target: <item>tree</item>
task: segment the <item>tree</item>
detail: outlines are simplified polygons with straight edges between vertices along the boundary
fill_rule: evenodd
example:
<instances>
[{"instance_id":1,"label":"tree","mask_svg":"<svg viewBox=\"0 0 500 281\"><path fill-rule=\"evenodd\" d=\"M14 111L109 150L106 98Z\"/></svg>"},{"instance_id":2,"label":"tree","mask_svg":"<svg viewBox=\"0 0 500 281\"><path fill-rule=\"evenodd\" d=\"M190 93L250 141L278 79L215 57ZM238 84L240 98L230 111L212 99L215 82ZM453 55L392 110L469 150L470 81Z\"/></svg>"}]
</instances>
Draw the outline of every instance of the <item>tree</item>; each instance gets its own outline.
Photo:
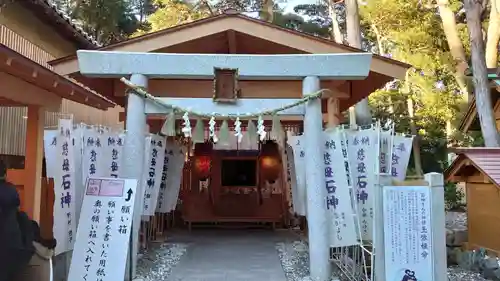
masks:
<instances>
[{"instance_id":1,"label":"tree","mask_svg":"<svg viewBox=\"0 0 500 281\"><path fill-rule=\"evenodd\" d=\"M476 106L480 122L481 129L486 147L500 147L500 137L497 131L490 95L490 90L488 82L485 55L485 47L483 39L481 23L481 8L483 4L483 0L464 0L464 4L466 12L467 22L471 44L471 49L474 89L476 101Z\"/></svg>"},{"instance_id":2,"label":"tree","mask_svg":"<svg viewBox=\"0 0 500 281\"><path fill-rule=\"evenodd\" d=\"M451 54L453 58L455 66L455 78L461 92L464 98L468 100L472 100L468 90L467 85L465 73L468 67L466 56L456 23L455 17L455 13L450 5L449 0L437 0L438 9L441 19L443 28Z\"/></svg>"},{"instance_id":3,"label":"tree","mask_svg":"<svg viewBox=\"0 0 500 281\"><path fill-rule=\"evenodd\" d=\"M156 11L147 17L148 27L139 30L132 36L136 36L168 28L193 21L210 16L210 12L206 6L197 6L185 1L177 0L154 0L153 4L157 7Z\"/></svg>"},{"instance_id":4,"label":"tree","mask_svg":"<svg viewBox=\"0 0 500 281\"><path fill-rule=\"evenodd\" d=\"M103 44L107 44L119 41L125 39L139 27L140 23L133 12L133 8L130 2L126 0L91 0L87 1L77 0L55 0L54 2L59 9L77 21L81 26L83 30L94 37L98 41Z\"/></svg>"}]
</instances>

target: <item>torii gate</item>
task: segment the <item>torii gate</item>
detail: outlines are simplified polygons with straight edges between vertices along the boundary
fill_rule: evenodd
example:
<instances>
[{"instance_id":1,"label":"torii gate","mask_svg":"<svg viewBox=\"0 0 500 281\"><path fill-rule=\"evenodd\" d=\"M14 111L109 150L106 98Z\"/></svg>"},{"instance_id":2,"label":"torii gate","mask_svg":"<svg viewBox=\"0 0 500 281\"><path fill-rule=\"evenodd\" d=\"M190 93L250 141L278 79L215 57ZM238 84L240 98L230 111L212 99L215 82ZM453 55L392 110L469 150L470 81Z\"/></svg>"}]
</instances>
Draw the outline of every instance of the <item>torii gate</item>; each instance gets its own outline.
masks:
<instances>
[{"instance_id":1,"label":"torii gate","mask_svg":"<svg viewBox=\"0 0 500 281\"><path fill-rule=\"evenodd\" d=\"M81 74L91 77L116 78L131 76L132 83L145 89L148 87L148 79L158 78L179 79L213 79L214 68L225 68L238 69L239 78L243 80L302 80L302 91L304 96L320 90L320 79L339 80L363 80L369 75L372 57L371 53L276 55L191 54L90 51L78 51L78 60ZM321 99L311 99L306 104L282 111L279 115L304 115L304 132L306 139L306 160L307 204L310 265L310 274L314 281L326 281L330 279L330 270L327 218L324 207L325 189L323 188L325 180L322 146L318 145L323 137ZM126 178L140 179L143 173L146 124L148 114L168 114L172 110L147 100L138 94L129 94L127 103L125 156L124 171ZM296 102L299 99L240 99L234 104L217 104L210 98L160 98L173 106L186 108L209 115L215 112L221 115L230 115L254 111L261 109L272 109ZM131 271L135 274L137 259L140 223L142 211L142 204L135 204L132 238L133 244L130 253L134 257ZM140 185L137 190L136 202L142 202ZM332 92L328 97L337 100L341 97ZM332 114L339 114L338 106Z\"/></svg>"}]
</instances>

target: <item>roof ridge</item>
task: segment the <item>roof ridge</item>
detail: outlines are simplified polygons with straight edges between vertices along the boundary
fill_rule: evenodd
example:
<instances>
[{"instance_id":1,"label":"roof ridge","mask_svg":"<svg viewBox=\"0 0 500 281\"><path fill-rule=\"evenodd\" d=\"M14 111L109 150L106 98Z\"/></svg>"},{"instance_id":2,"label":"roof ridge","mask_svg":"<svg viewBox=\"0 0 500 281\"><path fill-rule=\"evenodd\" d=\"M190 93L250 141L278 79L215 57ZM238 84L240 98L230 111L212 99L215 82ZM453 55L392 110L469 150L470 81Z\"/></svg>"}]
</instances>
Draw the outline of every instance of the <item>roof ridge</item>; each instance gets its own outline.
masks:
<instances>
[{"instance_id":1,"label":"roof ridge","mask_svg":"<svg viewBox=\"0 0 500 281\"><path fill-rule=\"evenodd\" d=\"M98 47L102 47L103 45L95 38L84 30L83 29L77 21L72 18L63 11L59 9L53 0L37 0L41 2L42 2L49 7L56 13L65 21L75 29L75 31L81 34L86 39L90 42Z\"/></svg>"}]
</instances>

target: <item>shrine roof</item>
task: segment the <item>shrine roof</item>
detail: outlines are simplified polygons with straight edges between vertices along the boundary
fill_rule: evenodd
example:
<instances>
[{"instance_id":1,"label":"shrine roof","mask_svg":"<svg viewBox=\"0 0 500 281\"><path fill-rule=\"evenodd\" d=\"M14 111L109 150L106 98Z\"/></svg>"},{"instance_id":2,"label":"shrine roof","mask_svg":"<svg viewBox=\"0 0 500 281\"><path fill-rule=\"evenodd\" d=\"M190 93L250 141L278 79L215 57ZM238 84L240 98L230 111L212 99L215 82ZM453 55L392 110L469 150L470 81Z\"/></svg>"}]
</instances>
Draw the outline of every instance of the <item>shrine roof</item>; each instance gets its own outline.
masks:
<instances>
[{"instance_id":1,"label":"shrine roof","mask_svg":"<svg viewBox=\"0 0 500 281\"><path fill-rule=\"evenodd\" d=\"M458 156L444 172L445 180L455 182L463 175L467 175L472 170L476 170L480 172L485 176L496 186L500 189L500 148L476 147L472 147L470 148L453 148L453 150Z\"/></svg>"},{"instance_id":2,"label":"shrine roof","mask_svg":"<svg viewBox=\"0 0 500 281\"><path fill-rule=\"evenodd\" d=\"M466 134L470 130L475 131L480 129L479 119L477 114L476 101L475 97L473 97L468 106L467 111L461 122L459 126L459 130ZM498 69L494 68L488 68L488 80L490 81L491 93L491 99L494 111L495 112L499 111L500 105L500 101L499 103L500 95L500 77L498 73ZM472 72L468 71L467 75L472 77Z\"/></svg>"},{"instance_id":3,"label":"shrine roof","mask_svg":"<svg viewBox=\"0 0 500 281\"><path fill-rule=\"evenodd\" d=\"M198 46L198 51L190 51L195 40L208 37L214 41L221 40L227 40L228 46L224 53L269 54L264 49L271 46L260 46L253 44L245 48L245 44L236 44L237 39L249 41L259 39L271 42L282 46L279 48L275 47L272 53L282 54L301 53L349 53L364 52L363 50L337 43L331 40L286 28L238 13L225 13L143 35L99 48L96 50L111 51L144 52L195 53L222 53L221 50L208 50L208 46ZM371 70L394 78L403 79L407 70L411 65L379 55L374 54ZM76 54L48 62L56 68L62 70L63 74L70 74L71 70L75 70L74 66L70 69L61 66L71 61L76 62ZM205 49L200 51L199 47Z\"/></svg>"},{"instance_id":4,"label":"shrine roof","mask_svg":"<svg viewBox=\"0 0 500 281\"><path fill-rule=\"evenodd\" d=\"M65 98L73 101L100 109L105 110L116 105L115 103L84 86L78 82L70 78L64 77L40 65L2 44L0 44L0 59L2 62L0 69L0 73L7 75L6 77L15 77L36 87L42 91L38 92L41 94L49 92L54 94L62 98ZM33 97L32 102L43 100L43 97Z\"/></svg>"}]
</instances>

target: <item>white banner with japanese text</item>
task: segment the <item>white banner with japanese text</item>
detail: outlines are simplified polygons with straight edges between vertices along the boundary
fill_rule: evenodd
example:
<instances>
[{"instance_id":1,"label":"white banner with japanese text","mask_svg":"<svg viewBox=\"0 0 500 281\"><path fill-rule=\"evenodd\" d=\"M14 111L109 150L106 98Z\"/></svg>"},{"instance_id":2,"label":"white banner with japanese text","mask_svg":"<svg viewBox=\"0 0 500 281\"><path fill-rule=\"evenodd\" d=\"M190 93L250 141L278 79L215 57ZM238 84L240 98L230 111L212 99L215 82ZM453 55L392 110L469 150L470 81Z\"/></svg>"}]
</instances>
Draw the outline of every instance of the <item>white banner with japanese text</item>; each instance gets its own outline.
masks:
<instances>
[{"instance_id":1,"label":"white banner with japanese text","mask_svg":"<svg viewBox=\"0 0 500 281\"><path fill-rule=\"evenodd\" d=\"M156 212L163 213L168 213L168 208L166 199L167 193L167 182L169 178L173 175L173 165L175 164L174 155L173 151L176 144L167 141L165 145L164 160L160 188L159 190L157 203Z\"/></svg>"},{"instance_id":2,"label":"white banner with japanese text","mask_svg":"<svg viewBox=\"0 0 500 281\"><path fill-rule=\"evenodd\" d=\"M185 148L180 146L176 144L177 145L173 145L172 150L167 152L171 157L172 161L170 170L169 175L166 182L166 194L165 201L167 212L174 211L176 207L178 202L181 185L183 174L183 170L185 162Z\"/></svg>"},{"instance_id":3,"label":"white banner with japanese text","mask_svg":"<svg viewBox=\"0 0 500 281\"><path fill-rule=\"evenodd\" d=\"M144 216L153 216L156 210L159 191L161 183L164 159L165 157L165 148L166 138L158 135L152 135L146 138L147 143L149 139L149 146L146 150L146 157L147 159L143 177L144 198L143 213Z\"/></svg>"},{"instance_id":4,"label":"white banner with japanese text","mask_svg":"<svg viewBox=\"0 0 500 281\"><path fill-rule=\"evenodd\" d=\"M56 255L62 253L72 250L76 233L76 208L74 200L75 196L75 152L73 144L73 121L70 119L59 119L58 132L55 141L55 158L54 162L55 166L53 170L54 176L54 208L53 212L54 216L54 222L53 229L54 237L57 241L57 245L55 251ZM50 158L50 155L45 155Z\"/></svg>"},{"instance_id":5,"label":"white banner with japanese text","mask_svg":"<svg viewBox=\"0 0 500 281\"><path fill-rule=\"evenodd\" d=\"M49 178L54 178L58 175L56 167L57 161L57 137L60 131L56 130L44 130L44 155L46 166L46 176Z\"/></svg>"},{"instance_id":6,"label":"white banner with japanese text","mask_svg":"<svg viewBox=\"0 0 500 281\"><path fill-rule=\"evenodd\" d=\"M323 155L325 167L325 185L326 191L325 206L328 215L330 242L330 247L339 247L357 245L358 243L354 217L354 212L352 208L348 179L343 161L338 161L338 159L343 159L342 142L342 131L334 130L324 132L325 141L324 142L324 155Z\"/></svg>"},{"instance_id":7,"label":"white banner with japanese text","mask_svg":"<svg viewBox=\"0 0 500 281\"><path fill-rule=\"evenodd\" d=\"M123 134L109 132L104 135L103 152L103 161L105 177L109 177L116 178L121 177L121 171L123 163L123 151L124 147L125 135Z\"/></svg>"},{"instance_id":8,"label":"white banner with japanese text","mask_svg":"<svg viewBox=\"0 0 500 281\"><path fill-rule=\"evenodd\" d=\"M82 179L85 185L87 178L92 177L103 177L108 176L106 163L104 160L104 150L103 146L107 141L106 136L97 130L93 128L85 128L83 132L83 140Z\"/></svg>"},{"instance_id":9,"label":"white banner with japanese text","mask_svg":"<svg viewBox=\"0 0 500 281\"><path fill-rule=\"evenodd\" d=\"M107 281L124 280L131 229L135 199L135 193L137 189L137 180L133 179L105 178L88 178L82 208L82 216L78 226L78 231L67 280L96 280Z\"/></svg>"},{"instance_id":10,"label":"white banner with japanese text","mask_svg":"<svg viewBox=\"0 0 500 281\"><path fill-rule=\"evenodd\" d=\"M298 197L299 192L298 190L296 170L294 160L294 155L292 147L288 144L286 148L287 166L287 181L289 182L291 190L291 196L293 207L293 211L298 214L301 213L305 213L302 211L303 205L302 207L303 204Z\"/></svg>"},{"instance_id":11,"label":"white banner with japanese text","mask_svg":"<svg viewBox=\"0 0 500 281\"><path fill-rule=\"evenodd\" d=\"M83 151L83 133L85 129L78 125L74 130L72 136L73 136L74 158L74 163L75 171L74 175L75 189L75 194L74 198L76 213L76 225L78 225L79 220L81 212L82 203L83 203L84 192L85 180L81 178L83 177L82 171Z\"/></svg>"},{"instance_id":12,"label":"white banner with japanese text","mask_svg":"<svg viewBox=\"0 0 500 281\"><path fill-rule=\"evenodd\" d=\"M394 178L401 181L405 181L408 166L412 150L413 136L405 136L397 135L393 137L392 162L391 173Z\"/></svg>"},{"instance_id":13,"label":"white banner with japanese text","mask_svg":"<svg viewBox=\"0 0 500 281\"><path fill-rule=\"evenodd\" d=\"M368 129L355 131L346 131L347 137L350 176L353 187L353 196L357 203L357 213L361 235L363 240L373 240L373 226L374 202L373 197L376 178L375 172L378 166L379 157L378 152L378 131L372 128Z\"/></svg>"},{"instance_id":14,"label":"white banner with japanese text","mask_svg":"<svg viewBox=\"0 0 500 281\"><path fill-rule=\"evenodd\" d=\"M392 153L391 146L391 145L393 141L393 136L392 131L381 131L380 134L380 143L379 172L383 174L387 174L390 173L390 161Z\"/></svg>"},{"instance_id":15,"label":"white banner with japanese text","mask_svg":"<svg viewBox=\"0 0 500 281\"><path fill-rule=\"evenodd\" d=\"M427 186L385 186L383 189L383 207L385 251L385 280L423 280L434 281L433 273L434 261L432 255L433 247L431 236L432 230L430 221L431 217L431 208L430 204L431 196L431 189Z\"/></svg>"},{"instance_id":16,"label":"white banner with japanese text","mask_svg":"<svg viewBox=\"0 0 500 281\"><path fill-rule=\"evenodd\" d=\"M307 216L307 203L306 182L305 159L305 153L304 149L305 141L305 137L302 135L298 136L292 136L288 139L288 143L293 151L293 155L294 173L296 178L296 182L297 186L295 195L292 192L292 198L296 197L295 198L294 203L294 209L296 213L301 216Z\"/></svg>"}]
</instances>

